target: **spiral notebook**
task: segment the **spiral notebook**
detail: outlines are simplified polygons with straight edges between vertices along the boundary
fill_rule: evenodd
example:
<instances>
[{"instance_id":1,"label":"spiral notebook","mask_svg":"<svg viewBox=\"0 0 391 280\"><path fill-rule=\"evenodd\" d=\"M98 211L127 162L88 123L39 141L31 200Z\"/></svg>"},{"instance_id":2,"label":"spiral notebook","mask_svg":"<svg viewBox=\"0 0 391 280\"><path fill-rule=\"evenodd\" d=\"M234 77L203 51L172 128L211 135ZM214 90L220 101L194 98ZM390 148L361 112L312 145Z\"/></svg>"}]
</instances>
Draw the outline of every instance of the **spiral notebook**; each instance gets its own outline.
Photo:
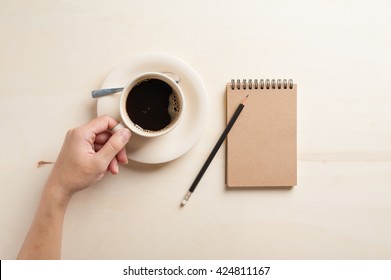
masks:
<instances>
[{"instance_id":1,"label":"spiral notebook","mask_svg":"<svg viewBox=\"0 0 391 280\"><path fill-rule=\"evenodd\" d=\"M227 138L226 161L226 182L229 187L289 187L297 184L297 142L296 138L297 132L297 85L291 80L262 80L233 80L226 85L227 103L227 123L243 98L249 94L246 105L229 134Z\"/></svg>"}]
</instances>

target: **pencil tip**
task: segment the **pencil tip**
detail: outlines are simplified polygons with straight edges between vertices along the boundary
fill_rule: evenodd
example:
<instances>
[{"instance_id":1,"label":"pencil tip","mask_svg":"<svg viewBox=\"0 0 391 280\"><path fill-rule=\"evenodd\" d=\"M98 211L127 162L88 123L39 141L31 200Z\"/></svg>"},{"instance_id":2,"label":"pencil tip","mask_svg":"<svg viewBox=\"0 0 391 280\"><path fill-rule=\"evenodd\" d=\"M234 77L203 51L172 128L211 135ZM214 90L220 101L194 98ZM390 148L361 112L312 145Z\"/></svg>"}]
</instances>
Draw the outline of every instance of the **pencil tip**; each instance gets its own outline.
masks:
<instances>
[{"instance_id":1,"label":"pencil tip","mask_svg":"<svg viewBox=\"0 0 391 280\"><path fill-rule=\"evenodd\" d=\"M241 104L246 105L246 101L249 96L249 94L247 94L247 96L242 100Z\"/></svg>"}]
</instances>

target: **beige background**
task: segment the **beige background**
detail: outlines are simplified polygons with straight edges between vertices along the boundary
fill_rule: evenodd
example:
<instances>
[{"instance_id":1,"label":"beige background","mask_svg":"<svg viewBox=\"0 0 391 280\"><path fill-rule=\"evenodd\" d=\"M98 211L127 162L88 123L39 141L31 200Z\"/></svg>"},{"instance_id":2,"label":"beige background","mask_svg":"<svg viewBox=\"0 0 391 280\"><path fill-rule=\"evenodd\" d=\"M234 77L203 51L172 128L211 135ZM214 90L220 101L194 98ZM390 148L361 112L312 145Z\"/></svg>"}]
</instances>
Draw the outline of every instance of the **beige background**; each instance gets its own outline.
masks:
<instances>
[{"instance_id":1,"label":"beige background","mask_svg":"<svg viewBox=\"0 0 391 280\"><path fill-rule=\"evenodd\" d=\"M86 122L96 115L96 103L90 97L90 90L99 88L105 77L114 66L135 54L155 51L176 55L190 64L201 76L207 88L211 107L209 121L199 142L184 156L168 164L149 166L134 163L122 168L118 177L108 176L94 187L76 195L69 206L64 225L63 259L288 259L391 259L391 95L390 91L391 41L390 1L78 1L12 1L0 0L0 118L2 126L0 153L0 259L15 258L33 217L43 185L50 171L50 166L36 168L38 160L55 160L67 129ZM187 206L181 210L179 203L224 127L225 121L225 84L232 78L293 78L298 84L298 186L290 190L265 190L253 189L227 190L224 184L225 168L225 152L220 150Z\"/></svg>"}]
</instances>

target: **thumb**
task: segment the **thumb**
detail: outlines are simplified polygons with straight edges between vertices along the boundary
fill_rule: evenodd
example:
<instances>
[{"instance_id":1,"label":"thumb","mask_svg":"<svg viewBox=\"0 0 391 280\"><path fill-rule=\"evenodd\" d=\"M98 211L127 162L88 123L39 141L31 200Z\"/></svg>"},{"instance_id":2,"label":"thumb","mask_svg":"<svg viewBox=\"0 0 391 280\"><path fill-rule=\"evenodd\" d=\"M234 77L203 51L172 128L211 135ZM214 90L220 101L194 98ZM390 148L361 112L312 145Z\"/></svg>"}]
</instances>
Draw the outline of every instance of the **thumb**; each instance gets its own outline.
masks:
<instances>
[{"instance_id":1,"label":"thumb","mask_svg":"<svg viewBox=\"0 0 391 280\"><path fill-rule=\"evenodd\" d=\"M129 129L124 128L119 130L112 135L104 145L97 153L106 166L108 166L114 157L122 150L129 140L131 135L131 133Z\"/></svg>"}]
</instances>

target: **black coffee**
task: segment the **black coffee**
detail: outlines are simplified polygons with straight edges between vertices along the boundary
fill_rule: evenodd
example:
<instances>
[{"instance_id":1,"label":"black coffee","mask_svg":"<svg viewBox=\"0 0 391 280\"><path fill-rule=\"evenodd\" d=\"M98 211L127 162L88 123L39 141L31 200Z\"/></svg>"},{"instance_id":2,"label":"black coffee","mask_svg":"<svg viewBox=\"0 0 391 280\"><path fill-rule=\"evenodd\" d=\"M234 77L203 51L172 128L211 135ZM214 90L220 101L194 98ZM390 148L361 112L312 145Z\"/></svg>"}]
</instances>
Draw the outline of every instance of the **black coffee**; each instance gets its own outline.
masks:
<instances>
[{"instance_id":1,"label":"black coffee","mask_svg":"<svg viewBox=\"0 0 391 280\"><path fill-rule=\"evenodd\" d=\"M166 83L157 79L148 79L150 80L145 80L133 87L128 96L126 102L126 109L130 119L144 130L157 131L162 130L171 123L171 117L169 113L170 101L170 96L173 92L171 87Z\"/></svg>"}]
</instances>

